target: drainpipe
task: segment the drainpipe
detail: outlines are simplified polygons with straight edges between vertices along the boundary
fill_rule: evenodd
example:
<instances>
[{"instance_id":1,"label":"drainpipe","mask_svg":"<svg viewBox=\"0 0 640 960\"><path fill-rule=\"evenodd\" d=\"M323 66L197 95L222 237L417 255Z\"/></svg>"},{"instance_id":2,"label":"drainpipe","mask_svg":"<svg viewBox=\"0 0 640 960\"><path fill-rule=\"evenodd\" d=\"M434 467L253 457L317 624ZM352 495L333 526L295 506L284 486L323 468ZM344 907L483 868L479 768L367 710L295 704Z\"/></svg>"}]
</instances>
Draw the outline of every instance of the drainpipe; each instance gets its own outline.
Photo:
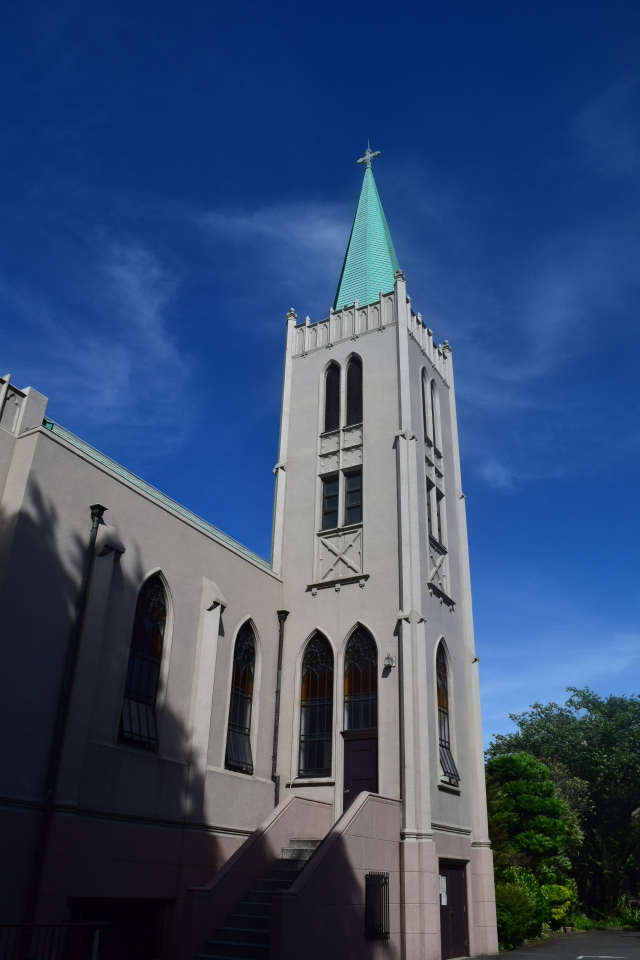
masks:
<instances>
[{"instance_id":1,"label":"drainpipe","mask_svg":"<svg viewBox=\"0 0 640 960\"><path fill-rule=\"evenodd\" d=\"M277 613L279 624L278 657L277 668L277 679L275 695L275 705L274 726L272 760L272 771L271 778L275 786L275 802L274 806L278 806L280 795L280 776L276 773L279 730L280 703L281 693L281 680L282 660L284 633L284 624L290 612L280 609Z\"/></svg>"},{"instance_id":2,"label":"drainpipe","mask_svg":"<svg viewBox=\"0 0 640 960\"><path fill-rule=\"evenodd\" d=\"M35 917L46 851L52 819L55 794L60 769L67 723L80 647L83 618L93 561L96 539L100 523L107 508L100 504L95 504L90 506L92 526L88 545L84 561L82 580L76 603L76 608L68 645L53 734L44 789L44 806L31 867L24 912L24 923L33 924Z\"/></svg>"}]
</instances>

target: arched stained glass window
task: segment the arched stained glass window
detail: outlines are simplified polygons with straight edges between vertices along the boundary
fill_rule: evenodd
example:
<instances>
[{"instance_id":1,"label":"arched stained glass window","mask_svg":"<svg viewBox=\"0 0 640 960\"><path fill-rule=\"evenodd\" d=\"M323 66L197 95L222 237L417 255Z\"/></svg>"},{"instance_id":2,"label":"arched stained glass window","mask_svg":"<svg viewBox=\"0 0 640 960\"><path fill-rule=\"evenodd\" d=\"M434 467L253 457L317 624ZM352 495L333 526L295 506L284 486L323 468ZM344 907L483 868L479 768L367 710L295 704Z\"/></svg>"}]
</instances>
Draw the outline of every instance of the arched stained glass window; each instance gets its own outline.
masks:
<instances>
[{"instance_id":1,"label":"arched stained glass window","mask_svg":"<svg viewBox=\"0 0 640 960\"><path fill-rule=\"evenodd\" d=\"M317 631L307 644L302 663L301 718L300 733L299 777L316 777L331 776L332 744L333 686L333 653L328 640Z\"/></svg>"},{"instance_id":2,"label":"arched stained glass window","mask_svg":"<svg viewBox=\"0 0 640 960\"><path fill-rule=\"evenodd\" d=\"M327 432L338 430L340 425L340 369L338 365L332 362L327 369L325 377L325 404L324 431Z\"/></svg>"},{"instance_id":3,"label":"arched stained glass window","mask_svg":"<svg viewBox=\"0 0 640 960\"><path fill-rule=\"evenodd\" d=\"M253 764L250 740L252 704L255 664L255 640L252 625L247 622L240 628L235 642L230 701L225 768L248 774L253 774Z\"/></svg>"},{"instance_id":4,"label":"arched stained glass window","mask_svg":"<svg viewBox=\"0 0 640 960\"><path fill-rule=\"evenodd\" d=\"M359 625L351 636L345 654L344 693L344 730L377 729L377 648L372 636L365 628Z\"/></svg>"},{"instance_id":5,"label":"arched stained glass window","mask_svg":"<svg viewBox=\"0 0 640 960\"><path fill-rule=\"evenodd\" d=\"M457 787L460 777L451 752L450 735L448 681L447 659L443 643L441 642L438 648L436 660L438 717L439 751L442 779Z\"/></svg>"},{"instance_id":6,"label":"arched stained glass window","mask_svg":"<svg viewBox=\"0 0 640 960\"><path fill-rule=\"evenodd\" d=\"M119 730L119 741L153 749L158 745L156 705L167 611L166 595L160 576L156 574L148 579L142 586L138 595L133 625Z\"/></svg>"},{"instance_id":7,"label":"arched stained glass window","mask_svg":"<svg viewBox=\"0 0 640 960\"><path fill-rule=\"evenodd\" d=\"M356 357L352 357L347 366L346 403L346 425L348 426L361 423L363 419L363 388L362 365L360 359Z\"/></svg>"}]
</instances>

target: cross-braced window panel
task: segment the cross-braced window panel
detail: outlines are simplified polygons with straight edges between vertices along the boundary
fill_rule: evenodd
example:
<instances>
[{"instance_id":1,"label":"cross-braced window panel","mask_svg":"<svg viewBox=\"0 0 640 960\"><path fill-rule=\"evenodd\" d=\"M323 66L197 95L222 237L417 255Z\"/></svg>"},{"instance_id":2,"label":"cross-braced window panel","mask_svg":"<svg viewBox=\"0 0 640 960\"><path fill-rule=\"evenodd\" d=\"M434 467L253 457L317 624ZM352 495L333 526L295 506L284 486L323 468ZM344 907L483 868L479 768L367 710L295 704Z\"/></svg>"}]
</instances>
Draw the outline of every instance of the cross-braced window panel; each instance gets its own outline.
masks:
<instances>
[{"instance_id":1,"label":"cross-braced window panel","mask_svg":"<svg viewBox=\"0 0 640 960\"><path fill-rule=\"evenodd\" d=\"M332 743L333 692L333 654L328 640L321 633L316 633L307 644L302 665L301 713L300 740L299 776L308 777L322 777L331 775Z\"/></svg>"}]
</instances>

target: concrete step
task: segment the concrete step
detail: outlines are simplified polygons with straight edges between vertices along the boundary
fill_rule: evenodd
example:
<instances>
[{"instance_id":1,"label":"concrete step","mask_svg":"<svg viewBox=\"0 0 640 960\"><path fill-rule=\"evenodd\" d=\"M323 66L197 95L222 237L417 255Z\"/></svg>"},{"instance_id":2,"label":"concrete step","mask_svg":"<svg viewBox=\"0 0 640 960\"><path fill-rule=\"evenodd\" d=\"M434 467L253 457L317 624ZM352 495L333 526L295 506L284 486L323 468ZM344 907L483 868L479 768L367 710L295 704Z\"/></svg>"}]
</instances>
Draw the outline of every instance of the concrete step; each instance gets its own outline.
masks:
<instances>
[{"instance_id":1,"label":"concrete step","mask_svg":"<svg viewBox=\"0 0 640 960\"><path fill-rule=\"evenodd\" d=\"M263 879L258 882L253 892L257 892L272 893L281 890L288 889L292 881L290 878L281 879L264 877Z\"/></svg>"},{"instance_id":2,"label":"concrete step","mask_svg":"<svg viewBox=\"0 0 640 960\"><path fill-rule=\"evenodd\" d=\"M226 925L234 927L244 927L245 929L262 930L269 931L271 919L270 915L261 915L253 913L244 913L237 912L227 918Z\"/></svg>"},{"instance_id":3,"label":"concrete step","mask_svg":"<svg viewBox=\"0 0 640 960\"><path fill-rule=\"evenodd\" d=\"M309 852L309 856L304 856L305 851L299 848L294 848L290 850L289 848L283 848L281 855L275 860L273 866L282 865L288 868L294 867L301 870L306 864L310 858L311 852Z\"/></svg>"},{"instance_id":4,"label":"concrete step","mask_svg":"<svg viewBox=\"0 0 640 960\"><path fill-rule=\"evenodd\" d=\"M269 941L269 929L258 930L243 926L232 926L230 924L218 929L216 933L216 941L221 940L235 942L239 941L261 945L268 945Z\"/></svg>"},{"instance_id":5,"label":"concrete step","mask_svg":"<svg viewBox=\"0 0 640 960\"><path fill-rule=\"evenodd\" d=\"M291 838L288 843L288 847L291 848L297 847L298 848L304 847L308 847L312 849L317 849L322 842L322 839L299 839Z\"/></svg>"},{"instance_id":6,"label":"concrete step","mask_svg":"<svg viewBox=\"0 0 640 960\"><path fill-rule=\"evenodd\" d=\"M237 913L243 915L247 915L270 921L271 913L271 899L267 902L259 902L246 900L239 904L237 908Z\"/></svg>"},{"instance_id":7,"label":"concrete step","mask_svg":"<svg viewBox=\"0 0 640 960\"><path fill-rule=\"evenodd\" d=\"M282 866L276 863L271 867L267 869L264 879L267 880L274 880L291 883L296 879L300 872L300 868Z\"/></svg>"},{"instance_id":8,"label":"concrete step","mask_svg":"<svg viewBox=\"0 0 640 960\"><path fill-rule=\"evenodd\" d=\"M205 949L205 953L199 956L219 960L220 957L231 958L239 960L268 960L269 950L269 945L258 945L250 942L238 941L224 941L216 939L208 942Z\"/></svg>"}]
</instances>

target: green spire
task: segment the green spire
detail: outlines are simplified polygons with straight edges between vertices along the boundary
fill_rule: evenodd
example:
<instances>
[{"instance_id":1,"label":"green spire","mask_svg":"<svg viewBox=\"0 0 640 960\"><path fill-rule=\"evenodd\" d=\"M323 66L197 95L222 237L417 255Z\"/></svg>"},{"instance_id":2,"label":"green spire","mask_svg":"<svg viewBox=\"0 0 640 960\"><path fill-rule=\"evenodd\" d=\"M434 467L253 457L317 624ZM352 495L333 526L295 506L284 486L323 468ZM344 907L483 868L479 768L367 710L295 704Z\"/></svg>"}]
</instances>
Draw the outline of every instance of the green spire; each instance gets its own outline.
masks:
<instances>
[{"instance_id":1,"label":"green spire","mask_svg":"<svg viewBox=\"0 0 640 960\"><path fill-rule=\"evenodd\" d=\"M399 268L397 259L370 165L374 155L369 149L362 160L366 165L362 189L344 261L333 308L337 310L353 305L356 299L361 306L377 301L381 292L388 293L394 289L394 275Z\"/></svg>"}]
</instances>

